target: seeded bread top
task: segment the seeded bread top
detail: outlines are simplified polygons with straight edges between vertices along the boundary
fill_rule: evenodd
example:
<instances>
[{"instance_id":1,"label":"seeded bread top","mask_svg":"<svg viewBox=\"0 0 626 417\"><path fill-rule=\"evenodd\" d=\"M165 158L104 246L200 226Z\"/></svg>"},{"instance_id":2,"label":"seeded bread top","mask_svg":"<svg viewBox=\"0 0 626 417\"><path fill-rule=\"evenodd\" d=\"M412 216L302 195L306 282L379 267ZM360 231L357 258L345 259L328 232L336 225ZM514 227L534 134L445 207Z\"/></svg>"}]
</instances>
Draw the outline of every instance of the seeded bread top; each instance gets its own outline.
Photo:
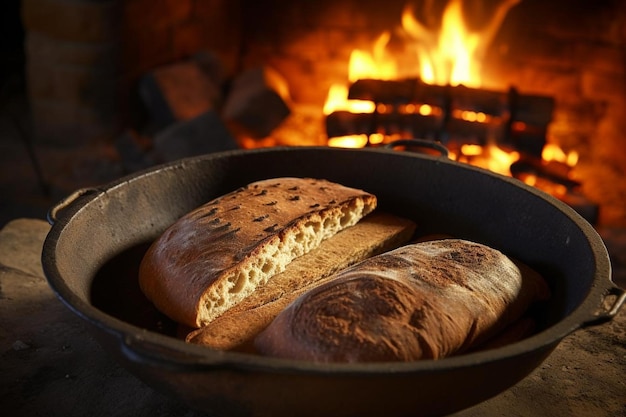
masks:
<instances>
[{"instance_id":1,"label":"seeded bread top","mask_svg":"<svg viewBox=\"0 0 626 417\"><path fill-rule=\"evenodd\" d=\"M142 261L139 278L142 291L160 310L178 322L197 327L219 315L281 270L295 257L307 252L318 245L320 241L353 224L376 207L376 198L371 194L324 180L303 178L276 178L256 182L213 200L187 214L165 231L152 245Z\"/></svg>"}]
</instances>

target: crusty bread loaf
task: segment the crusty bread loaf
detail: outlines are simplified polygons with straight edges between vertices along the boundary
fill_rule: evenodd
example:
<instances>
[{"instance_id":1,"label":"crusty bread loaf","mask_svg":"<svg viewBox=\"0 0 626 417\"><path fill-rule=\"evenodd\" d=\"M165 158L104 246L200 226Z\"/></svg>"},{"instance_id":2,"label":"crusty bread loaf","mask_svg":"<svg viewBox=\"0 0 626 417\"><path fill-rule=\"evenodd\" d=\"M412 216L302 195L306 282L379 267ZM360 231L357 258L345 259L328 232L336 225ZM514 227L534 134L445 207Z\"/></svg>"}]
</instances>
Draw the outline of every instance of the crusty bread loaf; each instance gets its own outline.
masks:
<instances>
[{"instance_id":1,"label":"crusty bread loaf","mask_svg":"<svg viewBox=\"0 0 626 417\"><path fill-rule=\"evenodd\" d=\"M140 265L139 280L140 288L159 310L177 322L193 327L200 327L210 322L235 305L276 274L280 272L295 258L319 246L321 241L356 223L376 207L376 197L370 193L323 180L303 178L274 178L253 183L207 203L184 216L165 231L149 248Z\"/></svg>"},{"instance_id":2,"label":"crusty bread loaf","mask_svg":"<svg viewBox=\"0 0 626 417\"><path fill-rule=\"evenodd\" d=\"M441 358L460 353L487 340L518 319L534 300L545 299L550 295L547 285L537 273L524 266L519 266L500 252L483 245L458 239L447 239L409 245L368 259L337 274L334 279L302 295L286 308L255 340L255 346L261 354L279 357L325 362L404 361Z\"/></svg>"},{"instance_id":3,"label":"crusty bread loaf","mask_svg":"<svg viewBox=\"0 0 626 417\"><path fill-rule=\"evenodd\" d=\"M331 275L355 263L370 257L398 247L409 241L414 233L415 225L413 221L382 212L374 212L355 225L340 232L331 238L324 241L316 248L292 261L283 272L276 275L264 285L257 288L251 295L210 323L190 333L185 340L189 342L224 350L245 349L251 340L273 320L275 316L300 294L324 282Z\"/></svg>"}]
</instances>

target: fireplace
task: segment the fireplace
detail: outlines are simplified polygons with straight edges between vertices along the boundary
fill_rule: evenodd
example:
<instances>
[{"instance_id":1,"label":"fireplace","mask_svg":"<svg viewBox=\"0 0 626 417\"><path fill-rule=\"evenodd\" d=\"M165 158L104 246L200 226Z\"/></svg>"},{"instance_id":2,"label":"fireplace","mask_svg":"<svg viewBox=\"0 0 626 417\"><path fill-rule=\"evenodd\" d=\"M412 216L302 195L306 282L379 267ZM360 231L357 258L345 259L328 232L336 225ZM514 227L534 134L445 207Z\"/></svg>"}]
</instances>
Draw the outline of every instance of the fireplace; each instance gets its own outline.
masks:
<instances>
[{"instance_id":1,"label":"fireplace","mask_svg":"<svg viewBox=\"0 0 626 417\"><path fill-rule=\"evenodd\" d=\"M325 0L316 2L277 0L259 2L247 1L199 0L150 2L146 0L116 1L87 1L23 0L23 14L27 37L29 96L39 140L74 147L92 141L114 142L128 129L149 137L156 133L139 91L146 75L166 66L208 55L219 62L220 80L226 85L246 71L260 68L278 74L288 88L288 112L277 106L273 110L280 121L270 133L251 135L225 122L240 147L312 145L328 145L327 117L322 112L331 85L348 81L350 54L356 49L371 50L381 33L397 28L408 3L413 4L414 17L427 27L438 27L447 2L394 0L385 1ZM538 1L465 0L463 5L470 31L486 27L503 3L507 7L481 60L482 89L499 93L543 98L552 104L546 129L534 137L557 146L567 154L575 150L579 157L569 176L579 184L585 197L601 206L599 221L608 224L626 225L626 190L621 183L626 169L625 141L626 119L626 6L617 0L604 0L592 3L581 0ZM219 114L219 100L202 108ZM47 19L50 13L62 15L63 19ZM389 48L399 47L396 39Z\"/></svg>"}]
</instances>

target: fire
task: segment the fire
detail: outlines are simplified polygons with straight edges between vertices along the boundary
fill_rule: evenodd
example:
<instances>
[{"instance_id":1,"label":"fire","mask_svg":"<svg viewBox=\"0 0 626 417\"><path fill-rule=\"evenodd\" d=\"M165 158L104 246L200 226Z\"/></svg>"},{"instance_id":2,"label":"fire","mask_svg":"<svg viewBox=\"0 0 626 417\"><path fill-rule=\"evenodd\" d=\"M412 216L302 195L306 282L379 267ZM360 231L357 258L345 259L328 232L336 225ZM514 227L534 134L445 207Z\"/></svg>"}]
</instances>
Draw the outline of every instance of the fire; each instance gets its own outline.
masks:
<instances>
[{"instance_id":1,"label":"fire","mask_svg":"<svg viewBox=\"0 0 626 417\"><path fill-rule=\"evenodd\" d=\"M472 33L467 29L463 16L461 0L452 0L446 8L443 15L440 33L433 33L415 19L413 10L411 5L406 6L402 15L402 25L404 30L414 41L414 47L420 61L420 75L425 82L443 85L447 84L454 85L464 84L469 87L480 87L480 61L475 58L480 41L480 34Z\"/></svg>"},{"instance_id":2,"label":"fire","mask_svg":"<svg viewBox=\"0 0 626 417\"><path fill-rule=\"evenodd\" d=\"M541 162L542 166L549 167L550 171L554 172L565 178L571 178L572 169L577 165L579 154L574 150L566 152L556 144L550 143L545 145L542 151ZM524 182L529 185L539 188L548 193L558 197L565 196L568 190L565 185L556 183L540 178L532 174L519 178Z\"/></svg>"},{"instance_id":3,"label":"fire","mask_svg":"<svg viewBox=\"0 0 626 417\"><path fill-rule=\"evenodd\" d=\"M563 150L556 144L546 144L542 151L542 159L548 162L552 161L556 161L565 164L571 168L577 164L579 156L577 152L573 150L567 153Z\"/></svg>"},{"instance_id":4,"label":"fire","mask_svg":"<svg viewBox=\"0 0 626 417\"><path fill-rule=\"evenodd\" d=\"M329 139L328 145L332 147L355 148L361 148L366 146L369 140L368 135L351 135L347 136L335 137Z\"/></svg>"},{"instance_id":5,"label":"fire","mask_svg":"<svg viewBox=\"0 0 626 417\"><path fill-rule=\"evenodd\" d=\"M356 49L351 52L348 69L348 82L353 83L361 79L394 80L405 78L417 78L430 85L463 86L476 89L482 86L481 69L488 48L508 11L521 0L500 0L486 25L477 31L468 26L463 11L463 0L450 0L444 9L438 29L429 27L419 21L410 2L402 11L399 30L404 40L404 55L395 48L393 54L390 50L391 32L384 32L375 41L369 50ZM386 104L360 100L348 100L348 84L335 84L330 88L324 108L324 114L328 115L336 111L347 111L353 113L366 113L433 116L441 116L442 108L418 103ZM502 175L510 176L513 163L518 168L528 162L519 152L505 150L492 143L484 145L472 144L452 145L458 147L450 150L450 158L495 172ZM539 165L547 167L561 178L566 178L578 161L577 152L566 153L556 145L548 144L544 148ZM362 147L379 144L398 139L392 135L373 134L329 138L329 146L348 147ZM451 109L451 119L460 123L497 125L503 121L498 118L480 111ZM522 181L556 195L561 195L567 191L564 186L530 173L519 174L519 168L515 175ZM522 132L528 128L521 122L514 122L513 131ZM427 1L426 6L433 4Z\"/></svg>"},{"instance_id":6,"label":"fire","mask_svg":"<svg viewBox=\"0 0 626 417\"><path fill-rule=\"evenodd\" d=\"M397 72L394 60L386 52L386 46L389 42L390 34L384 31L375 42L371 52L357 49L352 51L349 62L348 80L353 83L359 79L392 79L396 77ZM323 110L324 114L327 115L335 111L343 110L355 113L373 113L375 110L375 103L365 100L348 100L348 86L345 84L333 84L330 88Z\"/></svg>"},{"instance_id":7,"label":"fire","mask_svg":"<svg viewBox=\"0 0 626 417\"><path fill-rule=\"evenodd\" d=\"M519 152L513 151L509 152L502 149L495 145L491 145L484 146L472 144L466 144L461 146L459 155L451 153L449 158L493 171L502 175L510 176L510 166L520 158Z\"/></svg>"},{"instance_id":8,"label":"fire","mask_svg":"<svg viewBox=\"0 0 626 417\"><path fill-rule=\"evenodd\" d=\"M388 32L383 32L374 43L371 52L355 49L351 54L349 65L349 73L348 78L351 83L359 79L375 79L388 80L396 78L398 73L394 57L387 52L387 46L392 35Z\"/></svg>"},{"instance_id":9,"label":"fire","mask_svg":"<svg viewBox=\"0 0 626 417\"><path fill-rule=\"evenodd\" d=\"M405 56L394 55L388 48L392 34L388 31L383 32L374 42L369 50L356 49L351 52L348 70L348 81L352 83L360 79L368 79L390 80L402 77L420 77L425 83L456 86L462 84L468 87L481 87L481 63L491 42L509 9L521 0L503 0L495 10L489 22L479 31L471 30L466 23L463 13L463 0L451 0L447 5L442 15L440 29L429 29L417 19L411 3L406 5L400 17L400 30L405 36ZM330 87L323 111L325 115L341 110L356 113L372 113L377 110L374 103L361 100L348 100L348 86L344 84L335 84ZM487 117L484 113L465 112L457 116L465 121L488 123ZM365 146L372 141L349 137L341 140L330 140L331 144ZM434 111L431 106L401 109L409 113L418 112L422 115L429 115ZM399 63L416 61L417 65L407 68Z\"/></svg>"},{"instance_id":10,"label":"fire","mask_svg":"<svg viewBox=\"0 0 626 417\"><path fill-rule=\"evenodd\" d=\"M434 31L429 29L417 20L411 3L407 5L402 14L402 27L407 35L413 40L412 47L420 63L420 76L425 82L443 85L463 85L477 88L481 86L481 64L484 60L488 46L492 41L506 15L511 8L521 0L506 0L500 3L489 22L479 31L472 31L466 23L463 13L463 0L451 0L446 7L443 14L440 31Z\"/></svg>"},{"instance_id":11,"label":"fire","mask_svg":"<svg viewBox=\"0 0 626 417\"><path fill-rule=\"evenodd\" d=\"M472 122L486 123L490 121L490 117L482 112L478 112L463 110L453 110L453 116L457 118Z\"/></svg>"},{"instance_id":12,"label":"fire","mask_svg":"<svg viewBox=\"0 0 626 417\"><path fill-rule=\"evenodd\" d=\"M334 83L329 90L326 102L323 108L324 115L327 115L335 111L349 111L353 113L373 113L375 109L375 103L365 100L348 100L348 86Z\"/></svg>"},{"instance_id":13,"label":"fire","mask_svg":"<svg viewBox=\"0 0 626 417\"><path fill-rule=\"evenodd\" d=\"M385 47L389 39L389 33L385 31L374 44L372 53L356 49L350 55L348 78L350 82L366 78L391 79L396 75L394 61L386 56ZM322 111L326 115L336 111L348 111L352 113L373 113L376 109L375 103L367 100L348 100L348 86L344 84L333 84L330 88ZM328 146L357 148L365 146L372 141L365 135L349 135L349 136L330 138L328 142Z\"/></svg>"}]
</instances>

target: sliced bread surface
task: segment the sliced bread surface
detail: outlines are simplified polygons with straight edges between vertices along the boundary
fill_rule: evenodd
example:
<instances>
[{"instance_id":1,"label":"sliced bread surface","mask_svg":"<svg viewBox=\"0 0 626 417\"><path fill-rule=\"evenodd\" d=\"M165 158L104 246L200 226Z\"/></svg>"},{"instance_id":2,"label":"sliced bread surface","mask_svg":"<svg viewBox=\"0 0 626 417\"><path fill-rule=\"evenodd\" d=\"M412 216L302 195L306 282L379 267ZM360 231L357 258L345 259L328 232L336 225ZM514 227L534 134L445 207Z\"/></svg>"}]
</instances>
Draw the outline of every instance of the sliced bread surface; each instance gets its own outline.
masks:
<instances>
[{"instance_id":1,"label":"sliced bread surface","mask_svg":"<svg viewBox=\"0 0 626 417\"><path fill-rule=\"evenodd\" d=\"M140 265L139 284L144 294L162 312L177 322L192 327L200 327L212 321L241 301L285 268L291 261L319 246L322 241L355 224L376 208L377 200L373 194L321 179L285 177L262 180L248 185L211 201L185 215L166 230L149 248Z\"/></svg>"},{"instance_id":2,"label":"sliced bread surface","mask_svg":"<svg viewBox=\"0 0 626 417\"><path fill-rule=\"evenodd\" d=\"M410 240L415 230L415 222L386 213L377 211L367 216L355 225L340 232L331 238L324 241L316 248L292 261L283 272L276 275L264 285L259 287L249 296L215 320L205 326L190 333L187 337L188 342L224 350L245 350L254 338L259 333L290 303L298 296L312 288L323 283L333 274L367 258L401 246Z\"/></svg>"}]
</instances>

